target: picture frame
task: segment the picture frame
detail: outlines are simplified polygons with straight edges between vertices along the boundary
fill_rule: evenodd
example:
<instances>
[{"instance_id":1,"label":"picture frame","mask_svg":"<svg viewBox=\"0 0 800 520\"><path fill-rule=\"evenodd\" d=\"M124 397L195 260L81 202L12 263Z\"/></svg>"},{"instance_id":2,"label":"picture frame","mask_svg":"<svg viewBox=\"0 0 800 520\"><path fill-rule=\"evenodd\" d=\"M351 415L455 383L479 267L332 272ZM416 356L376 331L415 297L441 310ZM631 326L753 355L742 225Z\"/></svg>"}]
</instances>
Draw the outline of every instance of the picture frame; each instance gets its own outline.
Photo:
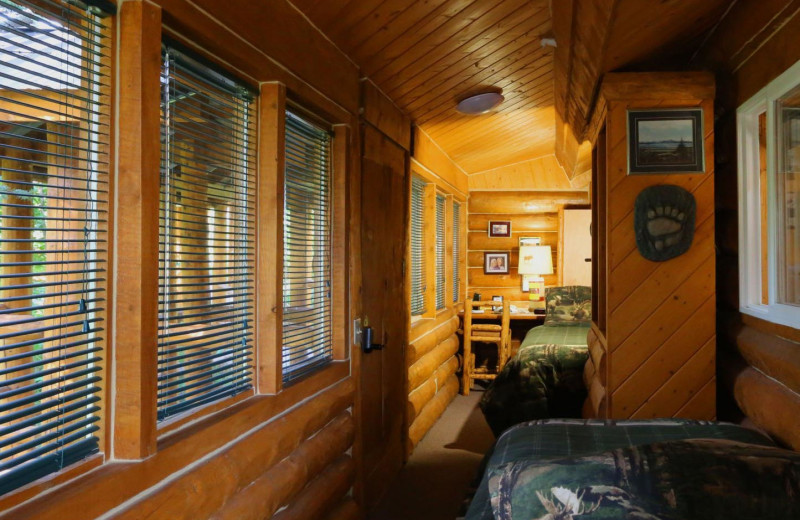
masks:
<instances>
[{"instance_id":1,"label":"picture frame","mask_svg":"<svg viewBox=\"0 0 800 520\"><path fill-rule=\"evenodd\" d=\"M628 175L663 173L704 173L705 167L703 117L703 109L646 109L628 110Z\"/></svg>"},{"instance_id":2,"label":"picture frame","mask_svg":"<svg viewBox=\"0 0 800 520\"><path fill-rule=\"evenodd\" d=\"M492 296L492 301L497 301L502 303L504 299L505 298L501 295L496 295ZM502 304L499 306L492 306L492 312L499 313L497 312L502 312L503 308Z\"/></svg>"},{"instance_id":3,"label":"picture frame","mask_svg":"<svg viewBox=\"0 0 800 520\"><path fill-rule=\"evenodd\" d=\"M519 247L528 246L536 246L541 245L541 237L519 237Z\"/></svg>"},{"instance_id":4,"label":"picture frame","mask_svg":"<svg viewBox=\"0 0 800 520\"><path fill-rule=\"evenodd\" d=\"M511 237L511 228L512 224L511 221L489 221L488 227L488 231L489 237Z\"/></svg>"},{"instance_id":5,"label":"picture frame","mask_svg":"<svg viewBox=\"0 0 800 520\"><path fill-rule=\"evenodd\" d=\"M484 274L509 274L509 252L484 252Z\"/></svg>"}]
</instances>

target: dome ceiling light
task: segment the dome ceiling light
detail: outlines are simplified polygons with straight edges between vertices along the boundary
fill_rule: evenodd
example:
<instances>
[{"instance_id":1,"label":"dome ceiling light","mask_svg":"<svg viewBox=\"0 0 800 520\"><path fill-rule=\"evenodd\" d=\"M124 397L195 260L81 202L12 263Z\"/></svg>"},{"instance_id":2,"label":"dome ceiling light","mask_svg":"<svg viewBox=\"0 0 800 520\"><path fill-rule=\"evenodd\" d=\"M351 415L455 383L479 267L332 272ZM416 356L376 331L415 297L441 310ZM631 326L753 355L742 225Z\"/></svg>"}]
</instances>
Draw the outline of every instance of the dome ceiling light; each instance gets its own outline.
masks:
<instances>
[{"instance_id":1,"label":"dome ceiling light","mask_svg":"<svg viewBox=\"0 0 800 520\"><path fill-rule=\"evenodd\" d=\"M498 92L487 92L468 97L460 101L457 106L457 110L463 114L474 115L483 114L492 110L504 101L504 96Z\"/></svg>"}]
</instances>

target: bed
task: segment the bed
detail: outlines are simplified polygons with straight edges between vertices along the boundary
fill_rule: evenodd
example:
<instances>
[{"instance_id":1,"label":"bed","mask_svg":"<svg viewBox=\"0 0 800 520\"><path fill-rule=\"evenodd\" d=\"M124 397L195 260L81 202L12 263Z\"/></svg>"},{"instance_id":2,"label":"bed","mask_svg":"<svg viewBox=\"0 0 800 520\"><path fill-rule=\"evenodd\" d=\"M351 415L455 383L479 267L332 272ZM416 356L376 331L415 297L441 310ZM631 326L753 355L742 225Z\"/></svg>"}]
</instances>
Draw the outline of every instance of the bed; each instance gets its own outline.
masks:
<instances>
[{"instance_id":1,"label":"bed","mask_svg":"<svg viewBox=\"0 0 800 520\"><path fill-rule=\"evenodd\" d=\"M734 424L675 419L613 421L570 419L547 419L516 425L501 435L485 459L481 478L464 520L566 519L584 516L588 519L614 518L648 520L727 518L800 518L800 454L776 448L768 438L758 432Z\"/></svg>"},{"instance_id":2,"label":"bed","mask_svg":"<svg viewBox=\"0 0 800 520\"><path fill-rule=\"evenodd\" d=\"M552 417L580 417L586 393L583 377L583 370L588 356L587 337L591 323L591 288L582 286L551 287L546 290L546 314L545 323L528 331L517 352L506 364L503 369L487 388L480 402L480 406L492 431L497 437L507 428L521 422Z\"/></svg>"}]
</instances>

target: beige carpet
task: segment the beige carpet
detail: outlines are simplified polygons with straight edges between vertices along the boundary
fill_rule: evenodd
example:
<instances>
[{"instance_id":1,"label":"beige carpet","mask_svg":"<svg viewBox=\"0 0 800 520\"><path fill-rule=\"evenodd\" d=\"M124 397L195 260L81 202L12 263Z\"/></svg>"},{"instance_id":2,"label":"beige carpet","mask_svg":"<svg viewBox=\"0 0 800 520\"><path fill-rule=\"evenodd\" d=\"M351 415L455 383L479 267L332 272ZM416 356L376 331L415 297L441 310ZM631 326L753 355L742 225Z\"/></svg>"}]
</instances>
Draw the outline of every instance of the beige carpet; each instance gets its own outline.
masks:
<instances>
[{"instance_id":1,"label":"beige carpet","mask_svg":"<svg viewBox=\"0 0 800 520\"><path fill-rule=\"evenodd\" d=\"M369 516L369 520L453 520L460 510L462 501L477 471L483 456L490 447L494 438L477 405L482 395L481 391L474 391L467 397L458 395L431 430L416 448L409 461L375 511Z\"/></svg>"}]
</instances>

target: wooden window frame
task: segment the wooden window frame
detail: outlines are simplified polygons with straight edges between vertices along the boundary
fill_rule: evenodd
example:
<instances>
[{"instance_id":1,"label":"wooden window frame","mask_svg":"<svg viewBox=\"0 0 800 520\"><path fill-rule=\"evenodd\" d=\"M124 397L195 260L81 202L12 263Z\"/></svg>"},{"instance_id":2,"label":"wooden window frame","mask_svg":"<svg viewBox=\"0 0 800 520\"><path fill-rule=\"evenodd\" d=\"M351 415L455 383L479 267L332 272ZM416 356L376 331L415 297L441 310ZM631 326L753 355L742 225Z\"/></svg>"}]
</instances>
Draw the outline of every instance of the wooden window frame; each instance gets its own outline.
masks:
<instances>
[{"instance_id":1,"label":"wooden window frame","mask_svg":"<svg viewBox=\"0 0 800 520\"><path fill-rule=\"evenodd\" d=\"M417 167L412 163L412 174L425 182L423 226L423 245L426 261L424 268L425 287L424 296L426 304L426 312L410 318L412 328L428 319L434 319L440 314L458 309L464 303L466 273L467 233L466 196L455 191L449 184L442 182L426 170ZM436 195L444 195L445 202L445 306L439 309L435 309L436 295ZM460 252L458 273L454 273L453 264L453 230L453 213L452 209L454 201L459 203L461 207L460 229L456 232L460 234ZM452 291L453 276L460 276L459 301L452 302ZM407 274L410 278L411 267L410 247L409 248ZM407 303L410 309L410 290Z\"/></svg>"},{"instance_id":2,"label":"wooden window frame","mask_svg":"<svg viewBox=\"0 0 800 520\"><path fill-rule=\"evenodd\" d=\"M777 260L778 256L777 211L777 187L774 181L777 167L776 100L800 84L800 63L799 61L737 108L739 249L739 308L740 312L771 322L796 328L800 320L800 307L779 303L775 300L778 293ZM761 185L761 154L759 138L759 116L766 113L767 148L766 153L767 187ZM762 221L762 199L766 189L767 213L767 223L766 252L763 248ZM764 280L768 284L765 303Z\"/></svg>"},{"instance_id":3,"label":"wooden window frame","mask_svg":"<svg viewBox=\"0 0 800 520\"><path fill-rule=\"evenodd\" d=\"M261 86L259 117L259 171L257 185L257 259L256 263L257 313L256 347L258 363L257 368L257 390L259 394L272 395L280 393L284 387L301 385L308 375L286 385L282 380L282 292L283 266L283 200L285 157L285 124L286 110L292 101L285 85L278 83L266 83ZM331 310L333 350L333 362L316 370L312 374L328 370L349 359L349 349L347 319L347 274L346 183L349 160L350 127L344 124L332 124L333 136L331 146L331 215L332 251Z\"/></svg>"}]
</instances>

